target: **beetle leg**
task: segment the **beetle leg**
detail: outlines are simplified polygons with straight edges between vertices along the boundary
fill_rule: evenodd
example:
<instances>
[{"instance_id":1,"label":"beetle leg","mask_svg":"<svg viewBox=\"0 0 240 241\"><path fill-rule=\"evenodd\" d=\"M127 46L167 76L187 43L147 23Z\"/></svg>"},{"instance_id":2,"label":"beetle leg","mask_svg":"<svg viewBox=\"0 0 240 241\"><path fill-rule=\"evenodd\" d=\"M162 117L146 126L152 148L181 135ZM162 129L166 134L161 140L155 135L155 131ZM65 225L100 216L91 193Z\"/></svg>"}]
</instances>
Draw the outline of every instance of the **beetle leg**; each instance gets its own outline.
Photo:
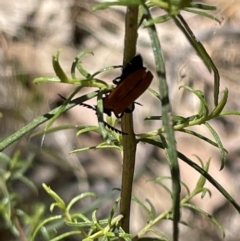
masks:
<instances>
[{"instance_id":1,"label":"beetle leg","mask_svg":"<svg viewBox=\"0 0 240 241\"><path fill-rule=\"evenodd\" d=\"M122 117L124 113L122 113L118 114L114 113L117 119L118 117L118 119L122 118Z\"/></svg>"},{"instance_id":2,"label":"beetle leg","mask_svg":"<svg viewBox=\"0 0 240 241\"><path fill-rule=\"evenodd\" d=\"M88 104L84 103L80 103L79 105L80 105L93 110L96 111L96 107L94 107Z\"/></svg>"},{"instance_id":3,"label":"beetle leg","mask_svg":"<svg viewBox=\"0 0 240 241\"><path fill-rule=\"evenodd\" d=\"M103 112L109 116L111 116L111 111L113 110L106 108L104 108Z\"/></svg>"},{"instance_id":4,"label":"beetle leg","mask_svg":"<svg viewBox=\"0 0 240 241\"><path fill-rule=\"evenodd\" d=\"M135 108L135 104L142 106L144 106L142 104L138 102L134 102L131 110L129 107L123 112L128 113L132 113L133 112Z\"/></svg>"},{"instance_id":5,"label":"beetle leg","mask_svg":"<svg viewBox=\"0 0 240 241\"><path fill-rule=\"evenodd\" d=\"M134 103L135 105L135 101L132 105L132 108L127 107L124 111L126 113L132 113L134 111L135 107Z\"/></svg>"},{"instance_id":6,"label":"beetle leg","mask_svg":"<svg viewBox=\"0 0 240 241\"><path fill-rule=\"evenodd\" d=\"M128 133L123 132L117 129L110 125L106 122L104 120L104 125L106 126L111 130L117 133L124 135L128 135Z\"/></svg>"},{"instance_id":7,"label":"beetle leg","mask_svg":"<svg viewBox=\"0 0 240 241\"><path fill-rule=\"evenodd\" d=\"M121 82L121 76L120 76L116 77L116 78L112 80L113 83L117 85Z\"/></svg>"},{"instance_id":8,"label":"beetle leg","mask_svg":"<svg viewBox=\"0 0 240 241\"><path fill-rule=\"evenodd\" d=\"M133 103L141 106L144 106L142 104L138 102L135 102Z\"/></svg>"}]
</instances>

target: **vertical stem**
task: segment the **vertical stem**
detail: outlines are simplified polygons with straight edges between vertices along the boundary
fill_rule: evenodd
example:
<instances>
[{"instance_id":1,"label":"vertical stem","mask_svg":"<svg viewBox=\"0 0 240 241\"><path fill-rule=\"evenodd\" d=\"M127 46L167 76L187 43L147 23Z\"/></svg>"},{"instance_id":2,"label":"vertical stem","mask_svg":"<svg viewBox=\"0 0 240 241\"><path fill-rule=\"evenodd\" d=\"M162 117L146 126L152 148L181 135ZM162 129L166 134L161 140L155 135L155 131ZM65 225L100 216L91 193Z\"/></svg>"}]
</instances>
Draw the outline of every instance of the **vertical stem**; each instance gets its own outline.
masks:
<instances>
[{"instance_id":1,"label":"vertical stem","mask_svg":"<svg viewBox=\"0 0 240 241\"><path fill-rule=\"evenodd\" d=\"M178 227L178 223L180 219L180 174L178 161L177 157L176 144L172 122L172 117L171 104L169 99L168 90L168 86L166 76L165 64L162 52L161 44L160 43L155 25L151 25L148 29L150 36L155 59L156 67L157 74L159 79L159 92L161 97L162 107L162 119L164 128L166 132L166 139L166 143L164 147L169 163L172 178L173 206L173 241L178 241L179 232ZM142 0L144 12L145 16L147 20L152 20L151 14L148 8L143 0ZM165 140L165 138L162 136L161 140Z\"/></svg>"},{"instance_id":2,"label":"vertical stem","mask_svg":"<svg viewBox=\"0 0 240 241\"><path fill-rule=\"evenodd\" d=\"M121 224L122 227L125 232L129 233L130 214L131 206L132 187L133 181L135 162L136 145L136 141L133 126L133 118L132 113L128 114L125 112L121 122L122 131L130 135L123 135L123 165L122 178L121 195L120 212L123 216ZM125 21L125 33L124 54L123 67L135 56L136 50L137 35L138 21L138 6L132 6L127 8L127 11Z\"/></svg>"}]
</instances>

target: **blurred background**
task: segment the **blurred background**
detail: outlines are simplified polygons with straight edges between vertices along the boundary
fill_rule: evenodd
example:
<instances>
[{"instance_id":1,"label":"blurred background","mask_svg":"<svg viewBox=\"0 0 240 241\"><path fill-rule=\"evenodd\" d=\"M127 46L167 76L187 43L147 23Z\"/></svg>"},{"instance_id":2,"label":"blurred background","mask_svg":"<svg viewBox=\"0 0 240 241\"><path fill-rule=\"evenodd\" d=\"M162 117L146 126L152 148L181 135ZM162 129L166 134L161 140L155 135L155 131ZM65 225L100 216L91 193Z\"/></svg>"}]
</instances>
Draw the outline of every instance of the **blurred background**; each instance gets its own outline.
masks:
<instances>
[{"instance_id":1,"label":"blurred background","mask_svg":"<svg viewBox=\"0 0 240 241\"><path fill-rule=\"evenodd\" d=\"M69 74L72 62L77 54L84 49L92 49L94 56L89 55L83 58L84 67L92 73L106 66L122 64L123 53L125 8L117 7L91 13L90 8L100 1L86 0L28 0L24 1L0 0L0 125L1 141L37 117L44 114L59 104L60 99L57 94L68 96L74 88L70 85L55 83L44 83L36 86L32 82L34 78L42 76L55 76L51 61L52 55L61 49L60 62L64 70ZM17 205L28 212L32 204L43 203L49 205L52 201L40 185L44 182L68 201L82 192L92 191L97 193L101 204L97 215L104 218L109 212L113 201L119 194L111 190L121 186L121 155L116 151L111 150L82 152L78 154L68 154L71 150L100 143L101 137L94 133L76 137L76 130L65 130L46 135L42 145L42 136L32 138L26 136L6 149L5 153L11 156L19 149L21 159L32 163L27 175L39 189L37 195L20 182L16 182L13 187L22 201ZM213 14L222 20L221 26L212 20L187 13L182 14L197 37L202 42L215 63L221 75L221 94L226 86L229 90L229 97L226 109L240 111L239 102L240 82L240 4L239 0L206 0L201 2L215 5L219 9ZM208 72L204 65L194 52L185 38L172 21L157 25L165 59L170 95L174 114L189 116L197 112L199 103L193 95L179 88L180 85L185 84L204 91L207 99L212 103L213 87L213 75ZM226 168L219 172L221 157L219 150L191 136L181 133L176 133L178 150L192 159L198 161L193 155L198 155L205 163L211 158L210 174L214 176L239 203L240 201L240 149L239 116L220 118L211 122L221 137L224 147L229 151ZM134 194L144 202L147 198L154 204L158 213L171 206L169 195L159 186L146 180L163 175L170 175L163 152L151 146L139 144L137 152L136 174L134 188ZM192 201L217 218L225 228L226 234L225 240L238 241L240 217L236 210L211 185L207 184L212 193L212 197L196 198ZM185 211L184 220L192 224L194 229L180 225L182 240L218 240L223 240L220 231L207 219L195 213ZM136 133L154 130L162 124L157 121L144 121L145 116L160 115L161 111L157 101L150 93L147 92L137 100L144 106L137 106L134 115ZM80 107L75 107L57 120L53 126L65 124L97 124L97 119L93 111ZM140 28L137 49L143 57L145 65L155 74L153 57L147 29ZM134 234L146 223L147 216L139 205L133 203L131 229ZM200 176L184 163L180 162L182 179L192 190ZM0 234L1 240L17 240L1 221ZM109 83L120 74L120 69L103 73L100 78ZM158 227L171 238L171 221L163 221ZM196 127L195 130L205 136L212 137L205 127ZM88 210L89 202L80 202L76 208ZM158 89L156 77L150 87ZM162 14L158 9L152 9L155 16ZM82 91L79 95L92 91L87 89ZM42 125L36 131L43 130L46 125ZM90 103L95 104L95 98Z\"/></svg>"}]
</instances>

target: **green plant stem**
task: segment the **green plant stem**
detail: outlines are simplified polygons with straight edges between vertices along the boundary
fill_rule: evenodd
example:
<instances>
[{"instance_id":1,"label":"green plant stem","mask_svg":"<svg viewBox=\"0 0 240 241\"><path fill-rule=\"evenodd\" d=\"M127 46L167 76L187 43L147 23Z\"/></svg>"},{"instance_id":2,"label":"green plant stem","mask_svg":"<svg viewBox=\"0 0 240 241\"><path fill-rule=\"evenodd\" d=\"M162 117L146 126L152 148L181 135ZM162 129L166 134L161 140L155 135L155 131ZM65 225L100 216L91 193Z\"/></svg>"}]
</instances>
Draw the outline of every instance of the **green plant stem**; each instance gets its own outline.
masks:
<instances>
[{"instance_id":1,"label":"green plant stem","mask_svg":"<svg viewBox=\"0 0 240 241\"><path fill-rule=\"evenodd\" d=\"M132 113L128 114L125 113L122 119L121 124L123 132L128 133L128 135L123 135L123 163L122 180L121 193L120 212L123 216L123 219L121 221L121 226L125 232L129 233L130 214L131 208L131 204L132 188L134 172L135 163L136 145L136 141L133 126L133 118ZM125 21L125 35L124 52L124 56L123 67L135 56L136 50L137 35L138 21L138 6L130 6L132 7L127 7L127 11Z\"/></svg>"},{"instance_id":2,"label":"green plant stem","mask_svg":"<svg viewBox=\"0 0 240 241\"><path fill-rule=\"evenodd\" d=\"M40 125L49 120L63 107L61 105L53 110L35 119L31 122L13 134L0 143L0 151L2 151L11 144L25 135L29 132L33 130ZM69 102L65 108L63 112L64 112L85 101L96 96L99 93L95 92L91 92L91 93L85 95L81 97L75 99Z\"/></svg>"},{"instance_id":3,"label":"green plant stem","mask_svg":"<svg viewBox=\"0 0 240 241\"><path fill-rule=\"evenodd\" d=\"M172 179L173 201L173 241L178 241L178 223L180 219L180 174L177 156L175 139L173 126L172 123L172 119L171 106L168 94L168 87L166 77L166 73L163 55L161 46L155 25L152 25L148 27L149 34L151 39L152 47L154 54L156 66L156 69L159 81L159 91L162 104L162 119L164 128L166 132L166 145L164 148L169 161L169 164L171 172ZM148 21L152 20L151 14L148 8L143 0L142 0L142 4L145 16Z\"/></svg>"}]
</instances>

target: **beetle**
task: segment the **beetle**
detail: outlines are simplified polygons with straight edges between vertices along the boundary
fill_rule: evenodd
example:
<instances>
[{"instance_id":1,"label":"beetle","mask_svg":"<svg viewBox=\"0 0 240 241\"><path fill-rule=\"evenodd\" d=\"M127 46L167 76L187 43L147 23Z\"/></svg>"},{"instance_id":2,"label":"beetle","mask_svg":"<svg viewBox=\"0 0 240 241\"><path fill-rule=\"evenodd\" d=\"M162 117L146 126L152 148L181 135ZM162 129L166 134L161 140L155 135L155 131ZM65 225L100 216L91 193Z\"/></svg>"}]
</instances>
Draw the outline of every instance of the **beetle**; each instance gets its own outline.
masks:
<instances>
[{"instance_id":1,"label":"beetle","mask_svg":"<svg viewBox=\"0 0 240 241\"><path fill-rule=\"evenodd\" d=\"M151 83L153 76L151 72L149 71L147 72L143 69L136 71L128 76L124 79L114 88L110 94L103 98L103 100L104 112L110 116L112 111L114 113L116 117L121 118L124 112L128 113L134 111L130 109L129 110L129 106L134 103L135 100L148 88Z\"/></svg>"},{"instance_id":2,"label":"beetle","mask_svg":"<svg viewBox=\"0 0 240 241\"><path fill-rule=\"evenodd\" d=\"M146 71L146 69L143 65L143 61L141 55L136 55L126 66L122 71L121 75L113 80L116 85L116 87L107 95L103 99L104 113L110 116L112 111L117 118L121 118L124 112L131 113L134 109L134 105L136 99L148 88L152 81L153 77L152 73L150 71ZM132 103L133 105L132 109L128 108Z\"/></svg>"}]
</instances>

